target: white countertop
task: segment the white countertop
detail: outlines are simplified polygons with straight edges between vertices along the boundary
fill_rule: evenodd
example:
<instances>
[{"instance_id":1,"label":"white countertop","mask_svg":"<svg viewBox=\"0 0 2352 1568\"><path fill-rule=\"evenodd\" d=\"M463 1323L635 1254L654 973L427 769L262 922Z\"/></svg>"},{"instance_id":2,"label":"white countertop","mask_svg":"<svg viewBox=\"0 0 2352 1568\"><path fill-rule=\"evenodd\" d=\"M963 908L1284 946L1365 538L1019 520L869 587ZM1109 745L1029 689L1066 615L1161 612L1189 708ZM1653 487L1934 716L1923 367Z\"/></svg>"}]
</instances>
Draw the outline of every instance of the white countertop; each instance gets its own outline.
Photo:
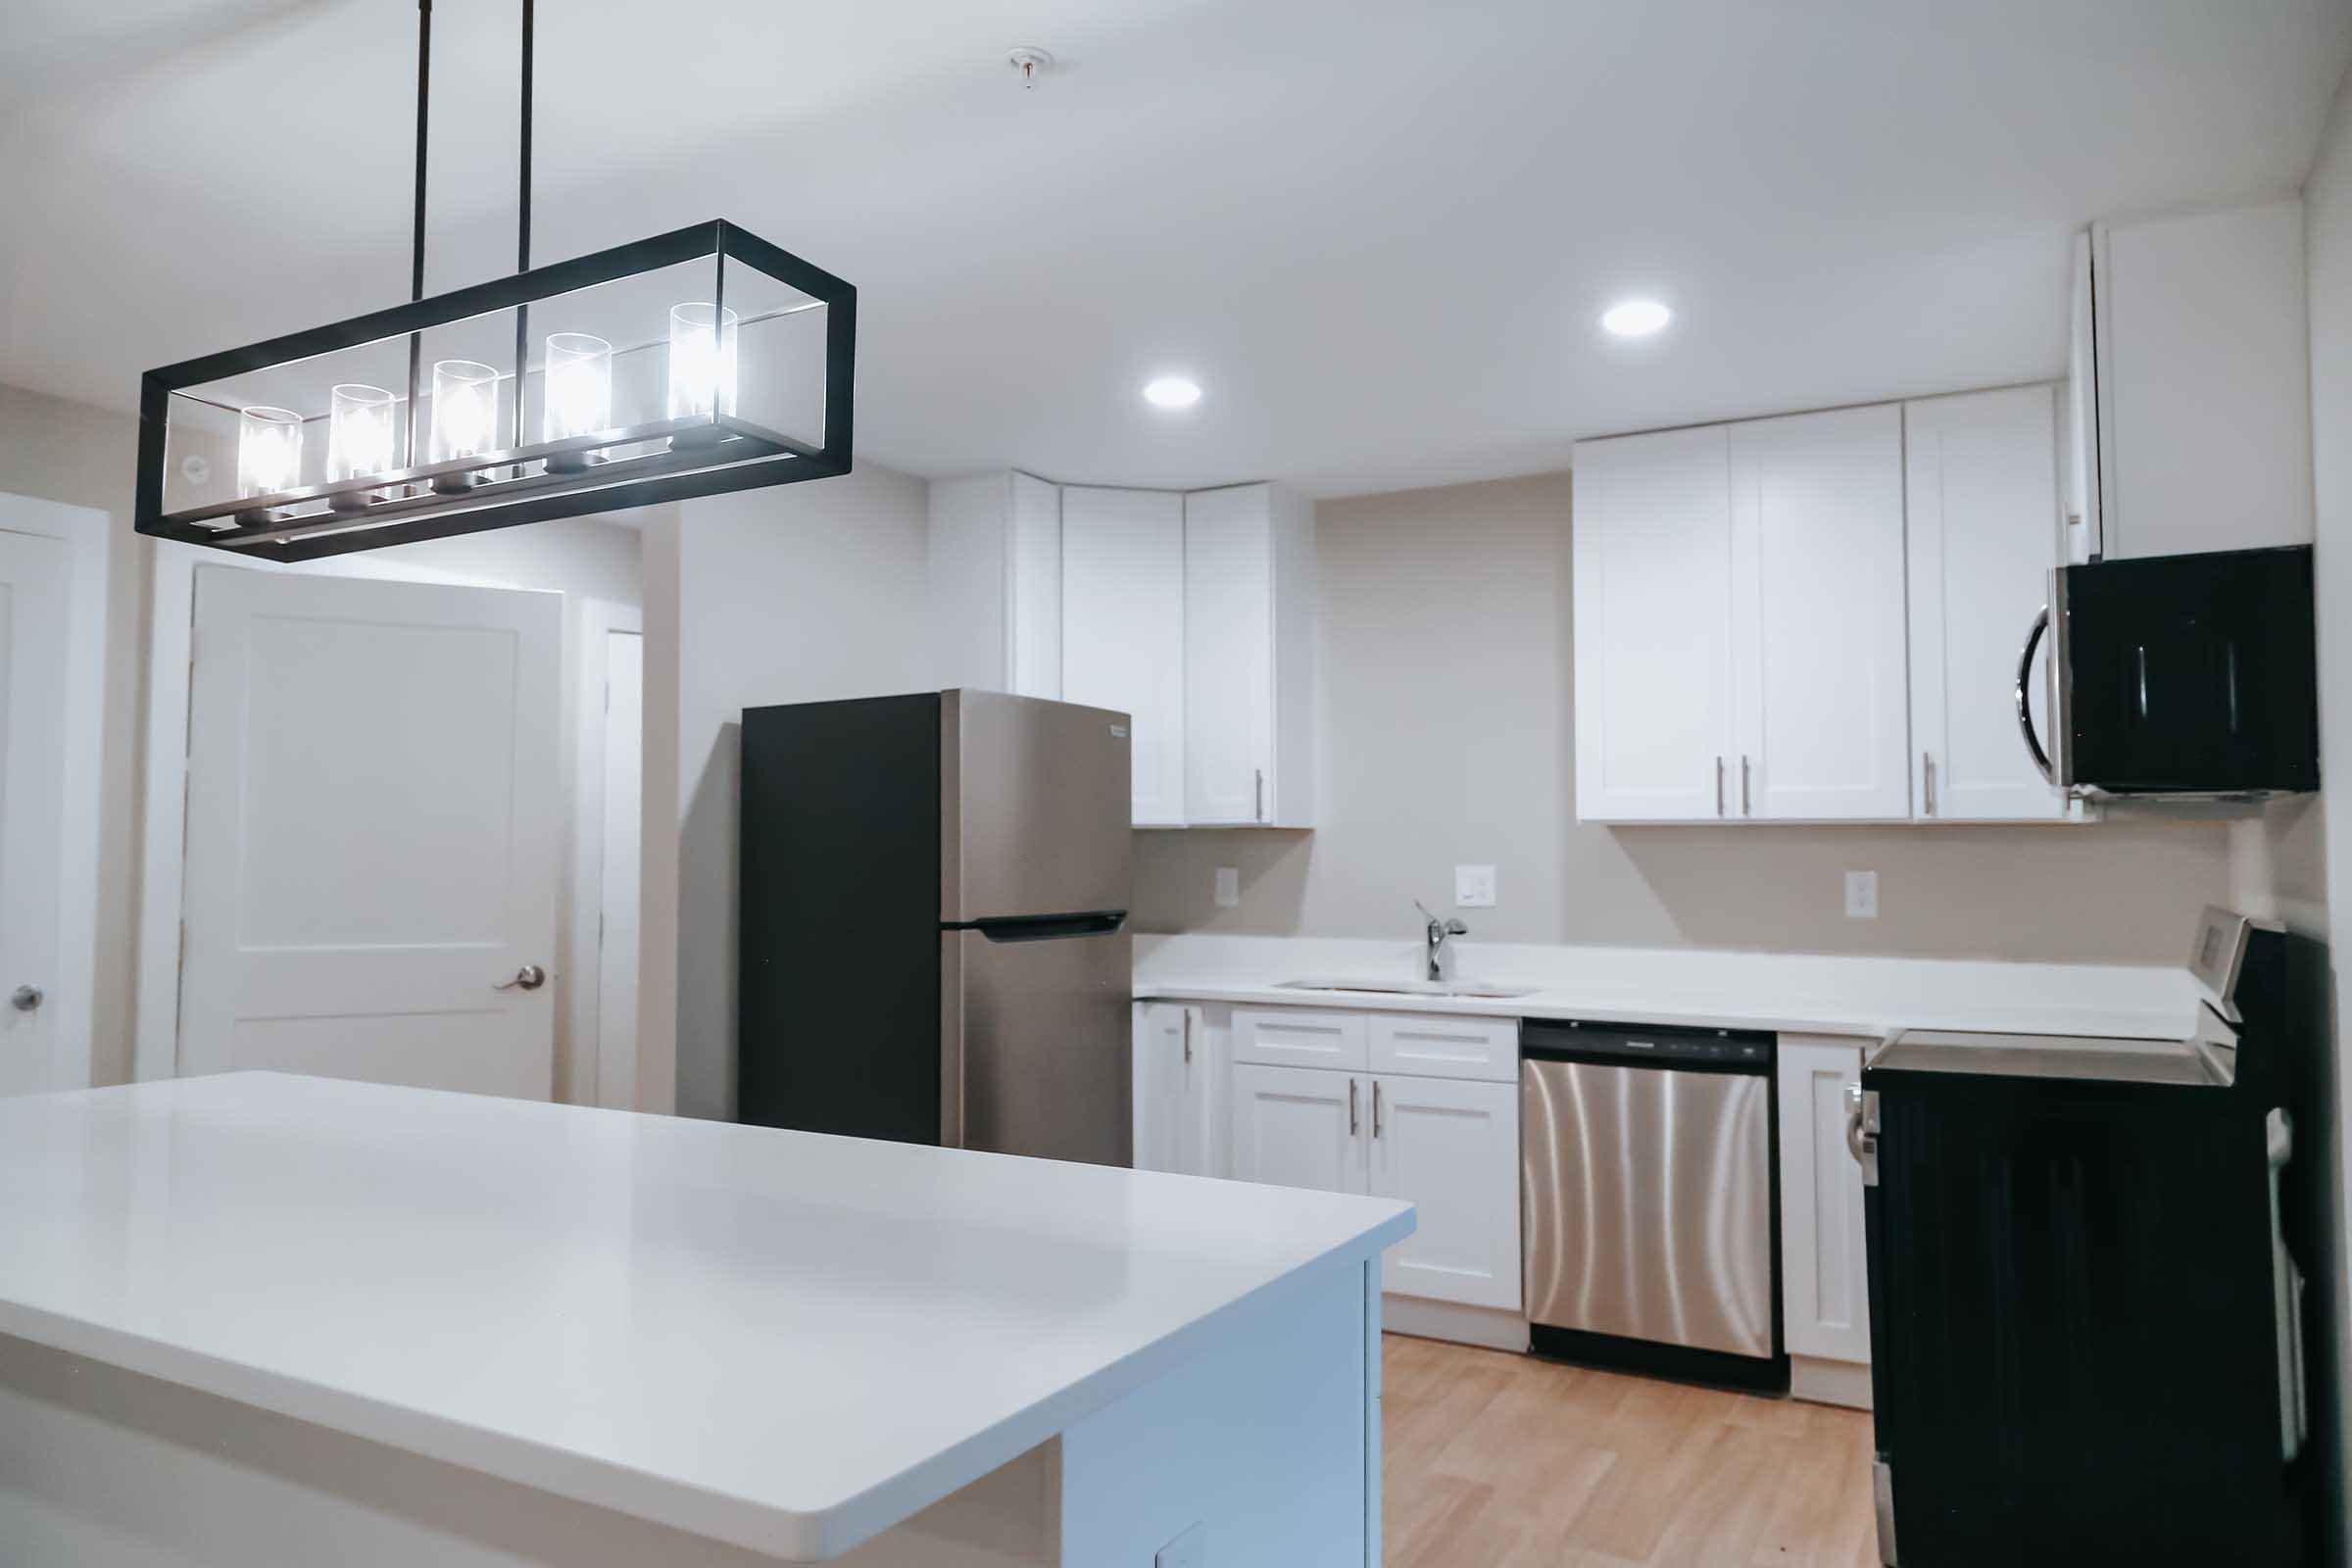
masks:
<instances>
[{"instance_id":1,"label":"white countertop","mask_svg":"<svg viewBox=\"0 0 2352 1568\"><path fill-rule=\"evenodd\" d=\"M1364 1010L1677 1024L1882 1039L1909 1028L2180 1039L2194 1029L2200 992L2185 967L2025 963L1671 950L1460 943L1455 959L1458 979L1536 988L1515 999L1292 990L1279 983L1296 978L1416 978L1422 958L1420 943L1203 935L1137 936L1134 996Z\"/></svg>"},{"instance_id":2,"label":"white countertop","mask_svg":"<svg viewBox=\"0 0 2352 1568\"><path fill-rule=\"evenodd\" d=\"M237 1074L0 1101L0 1188L24 1199L0 1208L0 1332L781 1557L831 1557L945 1496L1214 1342L1224 1317L1302 1270L1355 1265L1412 1231L1410 1206L1384 1200L539 1103L269 1074Z\"/></svg>"}]
</instances>

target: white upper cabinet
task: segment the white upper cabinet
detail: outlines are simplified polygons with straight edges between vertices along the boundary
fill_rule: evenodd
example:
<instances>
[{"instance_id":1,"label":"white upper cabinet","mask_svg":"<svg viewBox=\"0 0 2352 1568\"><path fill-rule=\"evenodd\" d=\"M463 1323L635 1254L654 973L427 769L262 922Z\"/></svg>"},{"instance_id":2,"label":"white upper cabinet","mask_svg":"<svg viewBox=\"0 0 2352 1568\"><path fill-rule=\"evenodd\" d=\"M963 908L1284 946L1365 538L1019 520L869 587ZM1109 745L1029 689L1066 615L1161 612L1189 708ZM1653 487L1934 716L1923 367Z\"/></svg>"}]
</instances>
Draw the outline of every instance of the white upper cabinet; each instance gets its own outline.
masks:
<instances>
[{"instance_id":1,"label":"white upper cabinet","mask_svg":"<svg viewBox=\"0 0 2352 1568\"><path fill-rule=\"evenodd\" d=\"M1716 426L1580 443L1574 456L1572 519L1578 816L1587 821L1691 820L1723 816L1732 806L1727 778L1736 748L1733 725L1729 432Z\"/></svg>"},{"instance_id":2,"label":"white upper cabinet","mask_svg":"<svg viewBox=\"0 0 2352 1568\"><path fill-rule=\"evenodd\" d=\"M1733 659L1738 765L1730 790L1740 816L1785 820L1877 820L1909 818L1902 411L1891 404L1748 422L1730 426Z\"/></svg>"},{"instance_id":3,"label":"white upper cabinet","mask_svg":"<svg viewBox=\"0 0 2352 1568\"><path fill-rule=\"evenodd\" d=\"M2041 777L2021 737L2014 703L2018 661L2060 550L2056 465L2057 415L2052 387L2029 386L1913 402L1905 407L1905 424L1914 795L1922 820L2057 820L2068 815L2064 799ZM2037 709L2045 701L2046 681L2035 677L2028 686ZM2038 733L2049 734L2046 712L2035 712ZM2049 639L2039 654L2046 666Z\"/></svg>"},{"instance_id":4,"label":"white upper cabinet","mask_svg":"<svg viewBox=\"0 0 2352 1568\"><path fill-rule=\"evenodd\" d=\"M2307 286L2302 204L2290 200L2092 228L2089 238L2100 490L2099 544L2107 560L2308 543L2314 534Z\"/></svg>"},{"instance_id":5,"label":"white upper cabinet","mask_svg":"<svg viewBox=\"0 0 2352 1568\"><path fill-rule=\"evenodd\" d=\"M2069 374L2066 385L2067 477L2065 551L2067 562L2082 564L2101 555L2102 493L2098 434L2101 423L2096 287L2098 274L2105 269L2094 258L2094 234L2085 231L2075 238L2070 321Z\"/></svg>"},{"instance_id":6,"label":"white upper cabinet","mask_svg":"<svg viewBox=\"0 0 2352 1568\"><path fill-rule=\"evenodd\" d=\"M1067 487L1061 491L1061 696L1069 702L1127 712L1132 720L1133 820L1137 826L1182 826L1185 816L1185 497L1173 492Z\"/></svg>"},{"instance_id":7,"label":"white upper cabinet","mask_svg":"<svg viewBox=\"0 0 2352 1568\"><path fill-rule=\"evenodd\" d=\"M937 683L944 688L969 687L1052 699L1062 696L1061 488L1023 472L1000 471L932 483L929 499L929 601Z\"/></svg>"},{"instance_id":8,"label":"white upper cabinet","mask_svg":"<svg viewBox=\"0 0 2352 1568\"><path fill-rule=\"evenodd\" d=\"M1190 824L1308 826L1312 821L1313 529L1311 505L1271 486L1259 484L1192 493L1184 497L1184 821Z\"/></svg>"}]
</instances>

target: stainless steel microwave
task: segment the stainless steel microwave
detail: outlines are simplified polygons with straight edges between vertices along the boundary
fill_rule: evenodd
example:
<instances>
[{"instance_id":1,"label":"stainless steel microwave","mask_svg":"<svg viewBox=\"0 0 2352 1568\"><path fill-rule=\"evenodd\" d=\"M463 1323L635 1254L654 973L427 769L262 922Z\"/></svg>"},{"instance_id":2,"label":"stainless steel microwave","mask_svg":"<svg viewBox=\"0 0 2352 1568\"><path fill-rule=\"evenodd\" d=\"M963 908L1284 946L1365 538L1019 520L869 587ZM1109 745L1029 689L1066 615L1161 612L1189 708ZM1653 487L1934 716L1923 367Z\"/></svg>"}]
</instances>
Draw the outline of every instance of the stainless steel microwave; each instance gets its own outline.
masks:
<instances>
[{"instance_id":1,"label":"stainless steel microwave","mask_svg":"<svg viewBox=\"0 0 2352 1568\"><path fill-rule=\"evenodd\" d=\"M2055 569L2048 602L2028 635L2017 677L2017 710L2024 741L2046 779L2079 798L2254 799L2311 791L2320 788L2313 554L2307 546L2100 562ZM2055 644L2047 666L2054 736L2047 748L2036 733L2027 696L2036 650L2045 632Z\"/></svg>"}]
</instances>

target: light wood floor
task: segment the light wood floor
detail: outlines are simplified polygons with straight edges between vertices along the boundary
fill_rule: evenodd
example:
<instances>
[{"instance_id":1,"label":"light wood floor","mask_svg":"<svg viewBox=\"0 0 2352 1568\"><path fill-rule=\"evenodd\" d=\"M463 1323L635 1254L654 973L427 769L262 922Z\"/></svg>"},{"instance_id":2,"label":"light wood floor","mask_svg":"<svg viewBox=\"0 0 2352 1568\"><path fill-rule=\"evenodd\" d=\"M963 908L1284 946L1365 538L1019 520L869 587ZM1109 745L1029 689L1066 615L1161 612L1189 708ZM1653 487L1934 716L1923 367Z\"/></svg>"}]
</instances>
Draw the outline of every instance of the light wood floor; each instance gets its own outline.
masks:
<instances>
[{"instance_id":1,"label":"light wood floor","mask_svg":"<svg viewBox=\"0 0 2352 1568\"><path fill-rule=\"evenodd\" d=\"M1837 1568L1877 1568L1870 1481L1871 1425L1865 1413L1700 1389L1391 1335L1384 1359L1384 1527L1386 1568L1584 1568L1833 1565Z\"/></svg>"}]
</instances>

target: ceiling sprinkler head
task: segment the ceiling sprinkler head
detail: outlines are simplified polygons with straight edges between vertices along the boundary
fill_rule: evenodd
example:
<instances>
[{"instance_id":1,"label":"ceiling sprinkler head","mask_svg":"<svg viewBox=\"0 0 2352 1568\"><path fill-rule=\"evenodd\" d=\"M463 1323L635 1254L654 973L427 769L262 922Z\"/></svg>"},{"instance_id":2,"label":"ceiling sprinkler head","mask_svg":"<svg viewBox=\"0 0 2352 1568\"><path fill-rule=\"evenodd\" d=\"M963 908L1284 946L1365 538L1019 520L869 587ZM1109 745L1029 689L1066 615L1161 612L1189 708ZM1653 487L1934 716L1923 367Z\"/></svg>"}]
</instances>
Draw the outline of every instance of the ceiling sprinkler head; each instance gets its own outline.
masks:
<instances>
[{"instance_id":1,"label":"ceiling sprinkler head","mask_svg":"<svg viewBox=\"0 0 2352 1568\"><path fill-rule=\"evenodd\" d=\"M1015 46L1009 50L1006 57L1009 65L1020 72L1024 90L1033 89L1038 79L1054 64L1054 57L1046 50L1032 46Z\"/></svg>"}]
</instances>

